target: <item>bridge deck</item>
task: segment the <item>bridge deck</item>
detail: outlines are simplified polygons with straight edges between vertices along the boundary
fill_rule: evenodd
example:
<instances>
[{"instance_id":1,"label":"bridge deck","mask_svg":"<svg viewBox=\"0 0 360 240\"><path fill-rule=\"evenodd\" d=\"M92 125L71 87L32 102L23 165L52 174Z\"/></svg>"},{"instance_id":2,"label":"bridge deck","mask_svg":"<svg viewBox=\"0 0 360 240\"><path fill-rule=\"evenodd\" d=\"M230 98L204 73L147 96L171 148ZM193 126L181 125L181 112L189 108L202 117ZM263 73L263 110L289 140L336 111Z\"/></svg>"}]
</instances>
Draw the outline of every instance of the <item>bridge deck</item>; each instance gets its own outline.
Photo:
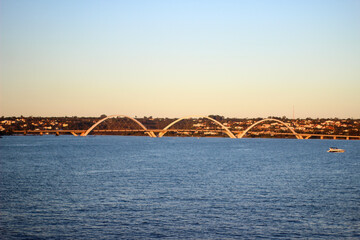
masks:
<instances>
[{"instance_id":1,"label":"bridge deck","mask_svg":"<svg viewBox=\"0 0 360 240\"><path fill-rule=\"evenodd\" d=\"M225 133L225 129L169 129L165 130L161 129L150 129L146 130L142 129L121 129L117 130L92 130L96 133L109 133L114 132L112 133L120 132L118 133L124 132L122 133L131 132L144 132L142 133L151 132L155 133L170 132L180 132L178 133L185 132L208 132ZM57 134L71 134L75 135L85 133L87 130L15 130L14 133L17 134ZM360 140L360 136L348 135L332 135L322 134L302 133L298 133L296 134L306 139L313 137L321 139L342 139L351 140L356 139ZM294 136L293 133L262 132L261 134L270 135L275 135ZM244 131L232 131L236 135L240 134Z\"/></svg>"}]
</instances>

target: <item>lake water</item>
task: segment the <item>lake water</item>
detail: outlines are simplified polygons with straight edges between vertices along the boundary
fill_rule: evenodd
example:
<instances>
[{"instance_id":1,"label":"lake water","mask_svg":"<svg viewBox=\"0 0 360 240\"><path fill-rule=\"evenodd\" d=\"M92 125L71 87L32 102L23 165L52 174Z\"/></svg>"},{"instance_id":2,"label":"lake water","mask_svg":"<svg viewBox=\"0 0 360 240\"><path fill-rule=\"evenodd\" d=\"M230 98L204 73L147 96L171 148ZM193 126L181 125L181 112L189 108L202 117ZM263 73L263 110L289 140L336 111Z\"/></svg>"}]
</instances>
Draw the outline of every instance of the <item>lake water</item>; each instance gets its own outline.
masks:
<instances>
[{"instance_id":1,"label":"lake water","mask_svg":"<svg viewBox=\"0 0 360 240\"><path fill-rule=\"evenodd\" d=\"M360 238L360 141L323 140L266 139L188 138L162 138L107 136L85 137L61 136L12 136L0 138L0 214L0 235L5 239L148 239L156 238L185 239L296 238L325 239ZM346 153L326 153L327 149L332 146L346 149Z\"/></svg>"}]
</instances>

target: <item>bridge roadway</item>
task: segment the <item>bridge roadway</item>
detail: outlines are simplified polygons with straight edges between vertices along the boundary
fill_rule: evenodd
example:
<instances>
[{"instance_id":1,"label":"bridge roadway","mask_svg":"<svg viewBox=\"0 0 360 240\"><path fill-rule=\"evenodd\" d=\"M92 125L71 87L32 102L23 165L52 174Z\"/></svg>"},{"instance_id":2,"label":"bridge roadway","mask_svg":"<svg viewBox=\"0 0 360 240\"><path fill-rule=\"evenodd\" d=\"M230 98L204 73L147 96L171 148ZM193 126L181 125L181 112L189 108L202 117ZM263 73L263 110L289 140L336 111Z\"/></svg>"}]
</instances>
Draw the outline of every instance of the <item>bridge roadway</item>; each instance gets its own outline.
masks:
<instances>
[{"instance_id":1,"label":"bridge roadway","mask_svg":"<svg viewBox=\"0 0 360 240\"><path fill-rule=\"evenodd\" d=\"M116 132L120 133L141 132L145 133L150 132L156 133L171 132L217 132L215 133L226 132L222 129L168 129L165 131L162 129L150 129L146 130L142 129L131 129L127 130L123 129L121 130L93 130L94 133L116 133ZM40 135L47 134L53 134L57 135L64 134L71 134L75 136L78 136L86 132L88 130L15 130L14 133L17 134L25 134L23 135L32 134L36 134ZM297 135L301 136L302 139L316 138L317 139L333 139L354 140L360 140L360 136L340 135L315 134L310 133L298 133ZM276 136L274 135L291 136L295 135L292 133L263 132L258 134ZM243 131L231 131L238 137ZM258 133L254 132L255 136Z\"/></svg>"}]
</instances>

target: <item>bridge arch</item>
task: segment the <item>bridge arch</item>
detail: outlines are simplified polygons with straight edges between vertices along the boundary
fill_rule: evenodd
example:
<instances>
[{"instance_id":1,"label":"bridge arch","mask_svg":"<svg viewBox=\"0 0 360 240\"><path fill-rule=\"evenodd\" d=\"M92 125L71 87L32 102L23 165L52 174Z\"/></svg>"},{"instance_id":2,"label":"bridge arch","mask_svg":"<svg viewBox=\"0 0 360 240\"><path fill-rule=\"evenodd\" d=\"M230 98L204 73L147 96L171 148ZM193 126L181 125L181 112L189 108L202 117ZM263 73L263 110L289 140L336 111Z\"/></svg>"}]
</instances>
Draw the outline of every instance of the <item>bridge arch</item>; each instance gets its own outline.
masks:
<instances>
[{"instance_id":1,"label":"bridge arch","mask_svg":"<svg viewBox=\"0 0 360 240\"><path fill-rule=\"evenodd\" d=\"M86 136L97 126L101 123L111 118L121 117L130 119L131 120L138 124L145 132L146 133L151 137L156 137L156 136L153 131L148 131L148 129L140 122L134 118L124 115L112 115L107 117L106 117L100 120L94 124L84 133L80 136Z\"/></svg>"},{"instance_id":2,"label":"bridge arch","mask_svg":"<svg viewBox=\"0 0 360 240\"><path fill-rule=\"evenodd\" d=\"M273 121L278 122L285 126L286 127L294 134L297 139L303 139L301 135L297 134L294 130L282 121L277 119L269 118L265 119L260 120L253 124L249 127L243 132L238 135L238 138L243 138L246 133L251 129L257 125L263 122L268 121Z\"/></svg>"},{"instance_id":3,"label":"bridge arch","mask_svg":"<svg viewBox=\"0 0 360 240\"><path fill-rule=\"evenodd\" d=\"M236 136L226 127L223 124L216 120L207 116L187 116L178 119L174 121L167 126L159 133L158 137L161 137L166 134L168 129L175 124L183 120L193 118L204 118L208 119L212 121L223 128L224 129L226 134L231 138L236 138Z\"/></svg>"}]
</instances>

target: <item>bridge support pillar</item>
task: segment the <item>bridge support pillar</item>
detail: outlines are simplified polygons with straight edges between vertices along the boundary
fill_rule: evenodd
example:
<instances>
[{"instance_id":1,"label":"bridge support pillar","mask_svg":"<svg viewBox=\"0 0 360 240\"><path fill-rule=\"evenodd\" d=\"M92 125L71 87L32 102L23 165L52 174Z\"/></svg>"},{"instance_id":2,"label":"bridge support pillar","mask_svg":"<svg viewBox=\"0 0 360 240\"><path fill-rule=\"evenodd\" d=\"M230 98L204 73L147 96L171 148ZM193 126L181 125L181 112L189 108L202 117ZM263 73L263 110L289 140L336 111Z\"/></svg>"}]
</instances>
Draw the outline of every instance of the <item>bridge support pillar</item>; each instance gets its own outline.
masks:
<instances>
[{"instance_id":1,"label":"bridge support pillar","mask_svg":"<svg viewBox=\"0 0 360 240\"><path fill-rule=\"evenodd\" d=\"M347 135L346 140L349 140L349 136L348 137Z\"/></svg>"},{"instance_id":2,"label":"bridge support pillar","mask_svg":"<svg viewBox=\"0 0 360 240\"><path fill-rule=\"evenodd\" d=\"M311 136L312 135L308 135L308 137L307 135L305 139L309 139Z\"/></svg>"},{"instance_id":3,"label":"bridge support pillar","mask_svg":"<svg viewBox=\"0 0 360 240\"><path fill-rule=\"evenodd\" d=\"M322 136L320 136L321 141L323 139L325 138Z\"/></svg>"},{"instance_id":4,"label":"bridge support pillar","mask_svg":"<svg viewBox=\"0 0 360 240\"><path fill-rule=\"evenodd\" d=\"M71 132L72 135L74 136L78 136L75 132Z\"/></svg>"},{"instance_id":5,"label":"bridge support pillar","mask_svg":"<svg viewBox=\"0 0 360 240\"><path fill-rule=\"evenodd\" d=\"M242 136L243 132L239 132L236 136L238 138L242 138Z\"/></svg>"},{"instance_id":6,"label":"bridge support pillar","mask_svg":"<svg viewBox=\"0 0 360 240\"><path fill-rule=\"evenodd\" d=\"M153 131L148 131L150 132L146 132L150 137L155 138L157 137Z\"/></svg>"},{"instance_id":7,"label":"bridge support pillar","mask_svg":"<svg viewBox=\"0 0 360 240\"><path fill-rule=\"evenodd\" d=\"M334 136L333 139L336 140L336 136Z\"/></svg>"}]
</instances>

